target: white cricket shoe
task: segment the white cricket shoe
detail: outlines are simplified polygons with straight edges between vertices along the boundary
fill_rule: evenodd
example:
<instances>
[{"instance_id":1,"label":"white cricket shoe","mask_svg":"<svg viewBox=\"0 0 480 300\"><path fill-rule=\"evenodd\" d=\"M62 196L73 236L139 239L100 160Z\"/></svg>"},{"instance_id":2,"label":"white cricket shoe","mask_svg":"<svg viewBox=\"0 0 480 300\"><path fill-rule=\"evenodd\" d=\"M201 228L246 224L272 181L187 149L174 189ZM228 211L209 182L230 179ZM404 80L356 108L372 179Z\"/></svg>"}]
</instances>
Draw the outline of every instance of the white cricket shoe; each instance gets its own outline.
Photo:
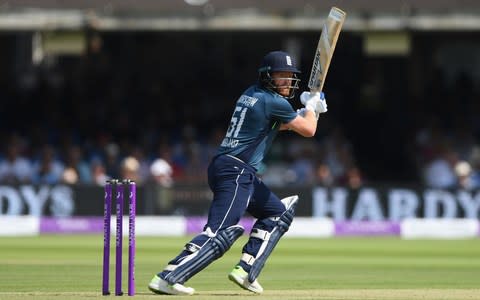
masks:
<instances>
[{"instance_id":1,"label":"white cricket shoe","mask_svg":"<svg viewBox=\"0 0 480 300\"><path fill-rule=\"evenodd\" d=\"M157 294L178 295L193 295L195 291L194 289L190 287L186 287L183 285L179 283L171 284L159 277L159 276L155 275L149 284L148 287L151 291Z\"/></svg>"},{"instance_id":2,"label":"white cricket shoe","mask_svg":"<svg viewBox=\"0 0 480 300\"><path fill-rule=\"evenodd\" d=\"M235 266L233 270L229 273L228 278L233 282L242 288L258 294L262 293L263 291L263 287L259 284L258 280L256 280L252 283L251 284L248 280L248 274L241 266L237 265L238 266Z\"/></svg>"}]
</instances>

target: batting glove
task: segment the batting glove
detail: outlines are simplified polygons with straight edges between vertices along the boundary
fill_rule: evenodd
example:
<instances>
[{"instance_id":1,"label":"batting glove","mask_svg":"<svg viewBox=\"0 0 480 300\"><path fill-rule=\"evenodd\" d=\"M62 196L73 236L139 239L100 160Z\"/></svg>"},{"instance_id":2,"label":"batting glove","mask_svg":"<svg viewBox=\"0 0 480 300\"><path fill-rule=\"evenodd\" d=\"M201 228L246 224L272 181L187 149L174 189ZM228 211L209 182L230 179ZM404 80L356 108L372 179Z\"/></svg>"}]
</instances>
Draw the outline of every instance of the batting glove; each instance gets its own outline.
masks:
<instances>
[{"instance_id":1,"label":"batting glove","mask_svg":"<svg viewBox=\"0 0 480 300\"><path fill-rule=\"evenodd\" d=\"M324 93L322 92L311 93L307 91L304 91L300 96L301 103L304 105L307 110L310 110L315 113L316 118L318 119L320 113L324 113L328 111L327 106L327 105Z\"/></svg>"}]
</instances>

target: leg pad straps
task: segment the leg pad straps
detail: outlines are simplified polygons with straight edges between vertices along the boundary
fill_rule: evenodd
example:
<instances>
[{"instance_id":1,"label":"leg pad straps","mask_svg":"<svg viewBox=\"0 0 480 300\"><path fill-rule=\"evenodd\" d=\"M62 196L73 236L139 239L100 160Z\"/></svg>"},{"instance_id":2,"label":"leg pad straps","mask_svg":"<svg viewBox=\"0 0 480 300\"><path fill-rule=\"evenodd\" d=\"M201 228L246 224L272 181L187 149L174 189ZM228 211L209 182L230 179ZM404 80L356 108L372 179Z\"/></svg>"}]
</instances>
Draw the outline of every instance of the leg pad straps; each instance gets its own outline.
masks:
<instances>
[{"instance_id":1,"label":"leg pad straps","mask_svg":"<svg viewBox=\"0 0 480 300\"><path fill-rule=\"evenodd\" d=\"M206 267L212 262L222 256L244 232L244 228L238 225L234 225L218 232L215 236L210 238L199 250L191 254L190 258L183 261L172 271L163 278L171 284L179 283L182 284L194 275Z\"/></svg>"},{"instance_id":2,"label":"leg pad straps","mask_svg":"<svg viewBox=\"0 0 480 300\"><path fill-rule=\"evenodd\" d=\"M298 200L298 196L293 196L280 200L285 204L286 208L285 212L279 217L273 218L277 223L271 232L258 229L252 230L251 237L262 239L264 241L261 247L262 251L260 250L259 252L252 262L252 257L242 256L243 261L252 266L252 267L248 275L248 280L250 283L254 282L262 270L267 259L270 255L284 233L287 232L293 220L295 210Z\"/></svg>"}]
</instances>

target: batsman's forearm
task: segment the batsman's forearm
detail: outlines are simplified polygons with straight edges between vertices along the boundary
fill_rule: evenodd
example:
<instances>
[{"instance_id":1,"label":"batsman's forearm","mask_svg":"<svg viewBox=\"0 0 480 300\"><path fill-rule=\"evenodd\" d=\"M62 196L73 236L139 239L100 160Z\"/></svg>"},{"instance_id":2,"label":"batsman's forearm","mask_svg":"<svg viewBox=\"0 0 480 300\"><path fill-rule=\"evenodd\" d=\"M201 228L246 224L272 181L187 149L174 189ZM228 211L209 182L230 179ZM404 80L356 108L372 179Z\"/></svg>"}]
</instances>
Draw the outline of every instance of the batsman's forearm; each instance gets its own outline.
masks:
<instances>
[{"instance_id":1,"label":"batsman's forearm","mask_svg":"<svg viewBox=\"0 0 480 300\"><path fill-rule=\"evenodd\" d=\"M305 115L303 116L299 114L295 119L281 127L287 129L292 130L301 135L305 137L311 137L315 134L317 126L317 120L314 112L305 109Z\"/></svg>"},{"instance_id":2,"label":"batsman's forearm","mask_svg":"<svg viewBox=\"0 0 480 300\"><path fill-rule=\"evenodd\" d=\"M306 113L305 117L315 130L316 130L317 124L317 119L315 111L307 110L307 115Z\"/></svg>"},{"instance_id":3,"label":"batsman's forearm","mask_svg":"<svg viewBox=\"0 0 480 300\"><path fill-rule=\"evenodd\" d=\"M305 137L313 137L315 134L317 126L317 120L316 116L314 112L310 110L307 110L305 115L303 118L305 119L306 123L305 130L300 131L302 132L297 131L299 134Z\"/></svg>"}]
</instances>

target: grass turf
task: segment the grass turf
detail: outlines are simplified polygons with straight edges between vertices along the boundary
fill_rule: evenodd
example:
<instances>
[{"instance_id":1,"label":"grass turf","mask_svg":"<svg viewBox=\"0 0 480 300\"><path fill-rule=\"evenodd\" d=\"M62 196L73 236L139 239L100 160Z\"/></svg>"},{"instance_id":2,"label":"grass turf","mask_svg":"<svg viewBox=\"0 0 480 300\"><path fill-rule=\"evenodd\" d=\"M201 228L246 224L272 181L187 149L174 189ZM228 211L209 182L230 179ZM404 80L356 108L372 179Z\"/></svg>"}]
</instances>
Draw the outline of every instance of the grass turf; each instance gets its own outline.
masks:
<instances>
[{"instance_id":1,"label":"grass turf","mask_svg":"<svg viewBox=\"0 0 480 300\"><path fill-rule=\"evenodd\" d=\"M236 263L246 238L242 237L226 255L186 283L196 289L196 299L289 299L480 299L479 281L480 275L480 239L450 241L432 240L403 240L395 238L283 239L263 271L259 279L266 291L260 296L241 290L228 281L227 274ZM99 235L46 235L48 236L14 238L0 237L0 299L23 299L28 296L37 299L105 299L101 294L101 282L103 237ZM163 268L164 264L178 252L188 238L137 237L136 278L137 297L151 299L169 297L151 294L146 287L152 276ZM126 292L126 263L127 243L125 239L124 244L124 292ZM114 274L114 246L112 241L111 291L113 292ZM178 297L174 299L192 299L192 297Z\"/></svg>"}]
</instances>

